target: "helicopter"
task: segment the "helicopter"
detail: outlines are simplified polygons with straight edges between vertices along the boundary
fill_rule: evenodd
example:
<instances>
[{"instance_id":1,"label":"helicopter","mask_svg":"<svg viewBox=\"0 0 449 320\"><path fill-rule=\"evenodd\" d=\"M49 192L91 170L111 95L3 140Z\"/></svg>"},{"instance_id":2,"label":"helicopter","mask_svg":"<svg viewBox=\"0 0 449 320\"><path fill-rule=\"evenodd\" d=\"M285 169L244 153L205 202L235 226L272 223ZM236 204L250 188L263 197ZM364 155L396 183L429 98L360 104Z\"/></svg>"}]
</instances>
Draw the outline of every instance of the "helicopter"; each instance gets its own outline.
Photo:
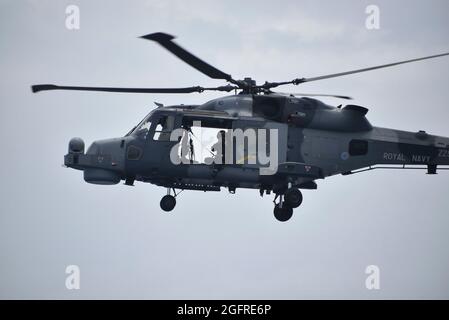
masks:
<instances>
[{"instance_id":1,"label":"helicopter","mask_svg":"<svg viewBox=\"0 0 449 320\"><path fill-rule=\"evenodd\" d=\"M283 223L292 217L294 209L299 207L303 201L302 189L317 189L317 180L340 174L344 176L376 169L425 169L429 175L437 174L437 170L447 170L449 163L449 138L429 134L425 131L411 132L373 126L366 117L368 108L353 104L332 106L312 97L321 96L351 100L349 96L335 95L274 92L272 89L285 85L297 85L308 82L340 77L449 55L445 53L355 70L307 78L296 78L290 81L257 83L249 77L239 80L207 63L177 44L173 35L157 32L140 37L157 43L189 65L212 79L224 80L228 84L216 87L148 88L62 86L50 84L32 85L32 92L51 90L72 90L129 93L172 94L199 93L206 91L231 92L235 94L217 98L200 105L178 105L164 106L156 102L157 107L123 137L94 141L86 151L84 141L80 138L72 138L68 145L68 152L64 157L64 166L83 171L85 182L103 185L117 184L123 180L125 185L133 186L136 181L149 183L166 188L167 192L160 201L160 208L168 213L175 208L177 195L184 190L219 191L225 187L232 195L239 188L258 189L261 195L274 193L274 217ZM198 137L199 133L206 131L218 138L212 146L210 137L205 140ZM240 143L231 143L236 139L235 132L244 133ZM261 153L273 162L262 161ZM261 134L250 134L252 130Z\"/></svg>"}]
</instances>

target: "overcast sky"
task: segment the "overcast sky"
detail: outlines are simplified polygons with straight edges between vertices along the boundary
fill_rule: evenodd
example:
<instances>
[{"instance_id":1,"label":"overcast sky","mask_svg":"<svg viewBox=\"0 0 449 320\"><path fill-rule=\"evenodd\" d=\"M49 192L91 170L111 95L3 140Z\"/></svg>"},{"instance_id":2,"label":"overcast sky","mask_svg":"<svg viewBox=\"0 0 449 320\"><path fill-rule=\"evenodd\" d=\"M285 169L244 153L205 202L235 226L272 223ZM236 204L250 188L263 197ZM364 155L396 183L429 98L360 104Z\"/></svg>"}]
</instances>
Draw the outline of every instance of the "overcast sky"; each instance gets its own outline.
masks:
<instances>
[{"instance_id":1,"label":"overcast sky","mask_svg":"<svg viewBox=\"0 0 449 320\"><path fill-rule=\"evenodd\" d=\"M177 206L172 213L162 213L158 203L165 190L149 184L98 186L85 183L81 172L61 167L69 138L80 135L88 144L97 139L122 136L153 108L153 100L166 104L201 103L220 95L215 93L183 95L152 95L75 92L44 92L32 95L29 85L39 83L115 86L157 86L224 85L222 81L212 80L183 63L154 43L137 38L145 34L162 31L176 35L178 43L236 78L251 76L259 82L288 80L342 71L449 51L449 1L411 1L100 1L0 0L0 145L2 152L0 203L0 298L96 298L201 299L396 298L449 298L449 172L427 177L422 171L377 171L346 177L338 176L319 181L317 190L304 192L304 202L288 223L279 223L273 218L272 197L260 198L257 190L237 190L237 194L186 191L178 197ZM370 108L368 117L373 125L449 136L449 61L447 57L379 71L282 88L286 91L319 92L354 96L354 103ZM66 290L67 265L78 265L81 271L81 290ZM380 30L367 30L365 7L375 3L380 9ZM80 8L80 30L67 30L65 8L72 3ZM369 264L380 267L380 290L367 290L365 269ZM327 103L338 105L340 100L324 99Z\"/></svg>"}]
</instances>

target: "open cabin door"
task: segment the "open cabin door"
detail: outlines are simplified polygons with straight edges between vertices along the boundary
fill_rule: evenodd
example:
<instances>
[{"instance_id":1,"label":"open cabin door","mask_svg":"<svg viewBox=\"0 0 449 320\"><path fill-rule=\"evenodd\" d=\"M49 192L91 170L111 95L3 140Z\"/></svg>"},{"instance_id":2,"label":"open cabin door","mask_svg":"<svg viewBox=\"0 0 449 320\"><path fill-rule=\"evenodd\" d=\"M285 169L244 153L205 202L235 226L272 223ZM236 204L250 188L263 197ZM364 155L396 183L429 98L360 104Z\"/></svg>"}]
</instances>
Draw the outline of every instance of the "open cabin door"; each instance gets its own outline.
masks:
<instances>
[{"instance_id":1,"label":"open cabin door","mask_svg":"<svg viewBox=\"0 0 449 320\"><path fill-rule=\"evenodd\" d=\"M184 130L179 147L179 157L183 158L185 163L196 165L205 165L216 164L244 168L257 168L270 166L270 162L276 164L286 162L287 140L287 125L280 123L255 120L240 119L228 116L216 116L193 114L184 114L181 125Z\"/></svg>"},{"instance_id":2,"label":"open cabin door","mask_svg":"<svg viewBox=\"0 0 449 320\"><path fill-rule=\"evenodd\" d=\"M208 114L201 112L186 112L182 118L181 127L183 130L178 149L178 155L182 160L182 164L203 165L208 165L219 162L224 160L221 152L225 139L223 139L232 128L232 124L235 118L225 115Z\"/></svg>"}]
</instances>

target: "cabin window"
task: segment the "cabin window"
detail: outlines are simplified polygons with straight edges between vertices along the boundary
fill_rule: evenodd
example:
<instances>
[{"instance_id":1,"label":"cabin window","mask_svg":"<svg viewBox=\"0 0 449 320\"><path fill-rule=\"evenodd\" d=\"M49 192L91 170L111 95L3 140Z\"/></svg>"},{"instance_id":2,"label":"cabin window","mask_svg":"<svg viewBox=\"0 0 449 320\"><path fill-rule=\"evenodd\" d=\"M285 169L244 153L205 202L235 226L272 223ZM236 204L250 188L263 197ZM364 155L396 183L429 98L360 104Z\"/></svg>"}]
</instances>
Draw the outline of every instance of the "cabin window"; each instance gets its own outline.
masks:
<instances>
[{"instance_id":1,"label":"cabin window","mask_svg":"<svg viewBox=\"0 0 449 320\"><path fill-rule=\"evenodd\" d=\"M159 119L156 123L155 129L154 131L153 140L160 141L170 141L170 135L174 128L174 116L163 116L159 118Z\"/></svg>"},{"instance_id":2,"label":"cabin window","mask_svg":"<svg viewBox=\"0 0 449 320\"><path fill-rule=\"evenodd\" d=\"M357 156L366 155L368 152L368 142L365 140L351 140L349 146L349 154L352 156Z\"/></svg>"}]
</instances>

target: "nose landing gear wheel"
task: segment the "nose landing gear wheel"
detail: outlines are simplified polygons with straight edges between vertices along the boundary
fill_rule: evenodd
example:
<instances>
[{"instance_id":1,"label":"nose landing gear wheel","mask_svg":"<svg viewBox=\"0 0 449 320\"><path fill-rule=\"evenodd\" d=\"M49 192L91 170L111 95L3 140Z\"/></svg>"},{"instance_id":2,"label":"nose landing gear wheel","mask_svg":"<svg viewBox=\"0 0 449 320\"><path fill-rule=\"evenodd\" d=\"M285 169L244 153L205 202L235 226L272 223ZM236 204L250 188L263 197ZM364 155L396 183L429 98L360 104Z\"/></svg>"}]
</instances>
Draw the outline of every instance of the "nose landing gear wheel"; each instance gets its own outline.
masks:
<instances>
[{"instance_id":1,"label":"nose landing gear wheel","mask_svg":"<svg viewBox=\"0 0 449 320\"><path fill-rule=\"evenodd\" d=\"M275 205L274 210L274 215L277 220L283 222L287 221L291 218L293 213L293 209L291 207L287 206L285 202L282 205L282 207L280 207L279 203Z\"/></svg>"},{"instance_id":2,"label":"nose landing gear wheel","mask_svg":"<svg viewBox=\"0 0 449 320\"><path fill-rule=\"evenodd\" d=\"M297 188L292 188L294 187L290 188L285 192L284 199L285 203L292 208L296 208L300 206L303 200L303 197L301 191Z\"/></svg>"},{"instance_id":3,"label":"nose landing gear wheel","mask_svg":"<svg viewBox=\"0 0 449 320\"><path fill-rule=\"evenodd\" d=\"M161 209L167 212L172 211L174 208L176 204L176 200L174 196L170 195L166 195L161 199L160 204Z\"/></svg>"}]
</instances>

